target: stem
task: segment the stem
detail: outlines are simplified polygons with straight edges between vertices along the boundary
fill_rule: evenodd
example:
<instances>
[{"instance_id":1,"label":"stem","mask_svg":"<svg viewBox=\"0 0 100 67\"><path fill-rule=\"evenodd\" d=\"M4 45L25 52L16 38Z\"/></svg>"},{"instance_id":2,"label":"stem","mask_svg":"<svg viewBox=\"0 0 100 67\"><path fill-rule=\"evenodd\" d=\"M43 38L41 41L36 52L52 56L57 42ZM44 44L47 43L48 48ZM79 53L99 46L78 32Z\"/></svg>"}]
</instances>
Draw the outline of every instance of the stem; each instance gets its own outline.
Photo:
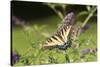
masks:
<instances>
[{"instance_id":1,"label":"stem","mask_svg":"<svg viewBox=\"0 0 100 67\"><path fill-rule=\"evenodd\" d=\"M86 18L82 25L82 29L84 27L89 20L93 15L96 10L96 7L93 8L93 9Z\"/></svg>"},{"instance_id":2,"label":"stem","mask_svg":"<svg viewBox=\"0 0 100 67\"><path fill-rule=\"evenodd\" d=\"M29 43L31 46L32 44L32 42L29 35L25 29L25 26L23 24L22 28L23 26L23 30L22 30ZM29 47L26 51L22 56L24 56L29 53L32 49L32 47Z\"/></svg>"},{"instance_id":3,"label":"stem","mask_svg":"<svg viewBox=\"0 0 100 67\"><path fill-rule=\"evenodd\" d=\"M69 57L66 52L66 51L65 49L64 53L66 61L66 62L70 63L70 61Z\"/></svg>"},{"instance_id":4,"label":"stem","mask_svg":"<svg viewBox=\"0 0 100 67\"><path fill-rule=\"evenodd\" d=\"M23 31L23 32L27 39L30 44L32 44L32 42L30 38L28 33L24 30Z\"/></svg>"},{"instance_id":5,"label":"stem","mask_svg":"<svg viewBox=\"0 0 100 67\"><path fill-rule=\"evenodd\" d=\"M61 12L56 10L51 4L46 4L58 15L61 19L62 21L64 17Z\"/></svg>"},{"instance_id":6,"label":"stem","mask_svg":"<svg viewBox=\"0 0 100 67\"><path fill-rule=\"evenodd\" d=\"M66 5L64 5L66 4L62 5L62 7L64 18L66 14Z\"/></svg>"}]
</instances>

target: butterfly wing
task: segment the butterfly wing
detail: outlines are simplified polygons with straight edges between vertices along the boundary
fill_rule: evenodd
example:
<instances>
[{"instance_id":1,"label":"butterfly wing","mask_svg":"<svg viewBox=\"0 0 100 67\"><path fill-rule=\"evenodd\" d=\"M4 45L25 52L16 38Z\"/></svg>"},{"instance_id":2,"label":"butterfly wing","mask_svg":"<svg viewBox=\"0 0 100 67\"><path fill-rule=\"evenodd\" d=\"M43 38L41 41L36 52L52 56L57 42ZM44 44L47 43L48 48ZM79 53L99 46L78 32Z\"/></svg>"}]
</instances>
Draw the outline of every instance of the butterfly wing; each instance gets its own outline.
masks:
<instances>
[{"instance_id":1,"label":"butterfly wing","mask_svg":"<svg viewBox=\"0 0 100 67\"><path fill-rule=\"evenodd\" d=\"M64 23L53 36L49 37L46 41L44 47L46 48L50 48L54 47L58 45L64 45L65 41L66 43L68 39L68 36L72 27L73 23L73 18L74 20L73 16L74 18L74 13L70 13L65 17L64 21L65 19Z\"/></svg>"}]
</instances>

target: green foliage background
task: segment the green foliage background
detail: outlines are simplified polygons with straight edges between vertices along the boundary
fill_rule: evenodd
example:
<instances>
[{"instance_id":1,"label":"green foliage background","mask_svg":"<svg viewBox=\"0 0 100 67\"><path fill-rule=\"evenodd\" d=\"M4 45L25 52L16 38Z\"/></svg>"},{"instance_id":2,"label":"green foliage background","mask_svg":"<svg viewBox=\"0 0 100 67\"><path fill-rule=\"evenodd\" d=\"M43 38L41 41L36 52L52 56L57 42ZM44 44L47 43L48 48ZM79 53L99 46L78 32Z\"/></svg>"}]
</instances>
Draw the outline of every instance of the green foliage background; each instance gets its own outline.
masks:
<instances>
[{"instance_id":1,"label":"green foliage background","mask_svg":"<svg viewBox=\"0 0 100 67\"><path fill-rule=\"evenodd\" d=\"M12 49L13 51L17 51L21 56L19 61L15 64L14 64L15 66L20 65L29 65L46 64L55 64L68 63L65 58L65 56L62 51L58 50L59 49L47 50L43 50L43 48L42 47L47 37L48 37L53 34L53 33L57 31L58 25L63 23L62 21L64 17L65 13L64 11L62 12L61 12L53 7L58 6L64 10L66 6L67 9L71 9L72 5L55 4L43 3L46 6L55 12L55 14L48 17L42 18L43 19L28 21L31 22L28 26L26 23L24 28L21 26L14 26L12 30ZM97 48L97 31L96 10L95 12L88 20L87 22L86 20L87 16L91 13L93 13L90 11L93 11L92 7L96 8L96 6L92 6L84 5L83 4L84 10L80 11L82 9L77 10L76 17L76 25L81 26L86 24L83 23L90 24L91 26L91 27L79 36L79 39L77 43L79 44L78 48L68 48L67 53L69 57L71 63L74 63L79 62L77 63L84 62L92 62L97 60L97 52L85 54L83 58L81 58L82 52L80 52L84 49L88 48L93 49ZM76 5L79 6L80 8L80 5Z\"/></svg>"}]
</instances>

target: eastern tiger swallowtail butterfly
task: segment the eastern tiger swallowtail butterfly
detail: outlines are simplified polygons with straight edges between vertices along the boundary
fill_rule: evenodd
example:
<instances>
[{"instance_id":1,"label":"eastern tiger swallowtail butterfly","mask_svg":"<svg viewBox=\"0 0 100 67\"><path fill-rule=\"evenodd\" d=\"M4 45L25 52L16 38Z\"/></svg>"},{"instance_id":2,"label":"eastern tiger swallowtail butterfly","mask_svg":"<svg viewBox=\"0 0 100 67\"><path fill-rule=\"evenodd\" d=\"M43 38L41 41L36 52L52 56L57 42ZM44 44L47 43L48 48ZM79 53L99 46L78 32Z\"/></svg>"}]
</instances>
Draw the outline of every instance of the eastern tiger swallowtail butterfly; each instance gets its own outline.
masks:
<instances>
[{"instance_id":1,"label":"eastern tiger swallowtail butterfly","mask_svg":"<svg viewBox=\"0 0 100 67\"><path fill-rule=\"evenodd\" d=\"M55 35L50 36L52 37L47 38L46 43L45 41L44 48L50 49L49 48L51 49L54 48L58 48L62 50L64 50L71 46L72 41L71 40L71 31L73 27L75 16L73 12L71 12L67 14L64 19L64 22L57 31L57 32L53 34Z\"/></svg>"}]
</instances>

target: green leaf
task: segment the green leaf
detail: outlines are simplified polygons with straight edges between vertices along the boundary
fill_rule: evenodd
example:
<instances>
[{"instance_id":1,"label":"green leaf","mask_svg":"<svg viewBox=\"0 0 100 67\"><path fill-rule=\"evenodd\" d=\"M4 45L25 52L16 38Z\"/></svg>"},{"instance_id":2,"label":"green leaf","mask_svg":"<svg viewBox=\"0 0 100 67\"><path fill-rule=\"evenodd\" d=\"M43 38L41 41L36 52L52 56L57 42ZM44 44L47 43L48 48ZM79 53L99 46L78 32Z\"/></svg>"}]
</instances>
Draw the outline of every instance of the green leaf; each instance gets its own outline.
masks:
<instances>
[{"instance_id":1,"label":"green leaf","mask_svg":"<svg viewBox=\"0 0 100 67\"><path fill-rule=\"evenodd\" d=\"M87 11L83 11L79 13L78 13L77 17L84 15L88 15L88 12Z\"/></svg>"}]
</instances>

